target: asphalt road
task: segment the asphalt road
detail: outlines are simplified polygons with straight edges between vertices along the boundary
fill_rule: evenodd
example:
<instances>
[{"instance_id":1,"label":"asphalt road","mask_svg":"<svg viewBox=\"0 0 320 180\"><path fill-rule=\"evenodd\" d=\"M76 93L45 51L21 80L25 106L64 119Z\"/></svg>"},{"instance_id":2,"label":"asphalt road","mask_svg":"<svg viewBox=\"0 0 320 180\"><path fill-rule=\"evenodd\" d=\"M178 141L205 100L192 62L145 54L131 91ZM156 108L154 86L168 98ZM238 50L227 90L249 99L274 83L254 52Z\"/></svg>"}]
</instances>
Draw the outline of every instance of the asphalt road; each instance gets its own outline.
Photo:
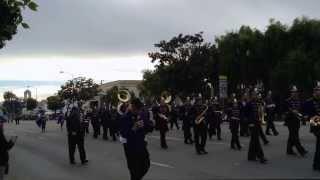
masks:
<instances>
[{"instance_id":1,"label":"asphalt road","mask_svg":"<svg viewBox=\"0 0 320 180\"><path fill-rule=\"evenodd\" d=\"M184 144L182 132L175 130L170 131L168 139L169 150L160 149L159 132L155 132L148 137L148 146L151 157L152 165L145 179L150 180L203 180L231 178L241 179L254 178L280 178L293 179L302 178L315 179L320 178L320 172L314 172L312 169L312 162L315 146L315 138L309 132L308 126L301 127L301 141L309 152L308 156L304 158L298 156L294 157L285 155L287 134L287 128L278 123L279 136L268 136L270 144L264 147L265 156L270 161L266 165L247 161L247 154L249 138L241 138L240 141L244 148L240 151L231 150L229 146L230 138L230 134L227 125L223 125L223 140L219 141L215 139L208 141L207 146L208 155L197 155L193 146ZM73 166L69 164L68 157L67 140L65 131L62 132L55 122L49 122L46 134L41 132L34 122L30 122L22 121L20 125L10 124L5 124L5 134L9 137L13 135L19 135L17 143L10 153L10 162L11 166L10 173L7 177L8 180L98 180L124 180L129 179L129 176L124 155L123 149L120 143L98 139L93 139L91 135L86 136L86 148L89 164L85 166L80 165L78 155L76 155L77 165Z\"/></svg>"}]
</instances>

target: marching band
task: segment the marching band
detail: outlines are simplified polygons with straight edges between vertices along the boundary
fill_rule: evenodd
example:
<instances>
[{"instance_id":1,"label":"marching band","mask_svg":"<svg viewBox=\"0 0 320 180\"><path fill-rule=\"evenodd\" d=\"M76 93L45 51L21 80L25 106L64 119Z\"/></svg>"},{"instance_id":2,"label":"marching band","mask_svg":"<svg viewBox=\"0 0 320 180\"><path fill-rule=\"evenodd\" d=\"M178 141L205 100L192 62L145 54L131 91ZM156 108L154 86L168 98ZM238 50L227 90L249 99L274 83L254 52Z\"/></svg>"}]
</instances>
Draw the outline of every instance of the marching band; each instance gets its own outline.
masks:
<instances>
[{"instance_id":1,"label":"marching band","mask_svg":"<svg viewBox=\"0 0 320 180\"><path fill-rule=\"evenodd\" d=\"M85 135L89 133L89 123L91 122L93 133L93 138L97 139L101 134L100 129L103 128L102 137L104 140L108 140L110 135L113 141L119 139L123 145L131 179L141 179L147 172L150 166L150 161L145 136L155 129L160 132L160 145L162 149L169 149L166 136L169 130L169 125L171 122L171 130L174 124L179 131L179 122L181 122L184 139L184 144L194 144L196 154L201 155L207 154L206 147L207 137L212 139L215 134L218 140L222 140L221 133L222 129L221 124L228 122L231 135L230 148L234 150L241 150L242 148L239 137L250 137L248 152L248 161L258 161L263 164L267 162L263 151L263 147L260 142L260 138L266 146L269 142L266 136L272 135L276 136L279 134L274 123L275 120L283 115L285 124L289 131L286 153L289 155L297 155L294 151L294 146L303 158L308 152L302 145L300 141L299 132L300 127L306 119L310 120L310 129L317 139L316 144L316 150L312 169L320 171L320 82L314 89L313 97L304 101L299 96L299 89L294 85L290 90L290 97L285 100L285 109L281 115L278 108L281 104L274 101L272 92L268 91L264 98L261 89L260 91L256 88L246 90L240 94L232 93L230 99L219 99L216 97L205 98L200 94L193 97L186 97L183 104L176 104L171 95L167 92L163 93L159 99L160 103L155 99L154 103L144 104L140 99L132 99L129 92L125 90L121 90L122 94L117 96L120 102L117 107L109 105L105 102L98 108L97 104L93 104L89 109L84 110L78 106L72 106L71 111L64 114L61 112L58 117L58 123L62 129L64 120L66 120L68 139L70 164L75 164L75 157L74 159L75 148L78 147L81 163L88 164L84 145ZM40 126L45 133L45 122ZM43 112L40 112L38 117L42 117ZM263 125L267 125L264 132Z\"/></svg>"}]
</instances>

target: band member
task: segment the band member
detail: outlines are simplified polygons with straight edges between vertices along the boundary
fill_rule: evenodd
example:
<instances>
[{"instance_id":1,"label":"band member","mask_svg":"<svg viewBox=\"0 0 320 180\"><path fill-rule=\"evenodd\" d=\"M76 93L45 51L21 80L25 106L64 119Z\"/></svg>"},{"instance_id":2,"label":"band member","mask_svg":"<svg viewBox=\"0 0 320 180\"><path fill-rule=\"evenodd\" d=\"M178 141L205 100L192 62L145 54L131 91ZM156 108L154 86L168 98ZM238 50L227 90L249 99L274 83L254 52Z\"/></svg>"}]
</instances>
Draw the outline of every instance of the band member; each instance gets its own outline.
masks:
<instances>
[{"instance_id":1,"label":"band member","mask_svg":"<svg viewBox=\"0 0 320 180\"><path fill-rule=\"evenodd\" d=\"M314 89L313 97L309 100L307 102L308 112L309 117L311 117L310 128L311 132L315 135L316 139L316 149L313 162L313 169L319 171L320 171L320 123L319 125L320 119L319 120L320 114L320 85L318 84Z\"/></svg>"},{"instance_id":2,"label":"band member","mask_svg":"<svg viewBox=\"0 0 320 180\"><path fill-rule=\"evenodd\" d=\"M42 133L44 133L46 129L46 122L47 120L45 115L45 111L41 109L39 112L38 116L38 120L42 131Z\"/></svg>"},{"instance_id":3,"label":"band member","mask_svg":"<svg viewBox=\"0 0 320 180\"><path fill-rule=\"evenodd\" d=\"M63 130L64 120L65 117L64 116L62 111L58 114L57 118L57 122L60 126L61 132Z\"/></svg>"},{"instance_id":4,"label":"band member","mask_svg":"<svg viewBox=\"0 0 320 180\"><path fill-rule=\"evenodd\" d=\"M178 122L178 117L179 111L178 113L178 108L175 104L174 106L173 104L172 109L170 113L170 127L172 131L174 124L176 127L178 131L180 128Z\"/></svg>"},{"instance_id":5,"label":"band member","mask_svg":"<svg viewBox=\"0 0 320 180\"><path fill-rule=\"evenodd\" d=\"M88 160L86 158L86 154L84 146L84 136L85 134L84 129L81 125L80 116L80 112L79 108L75 107L72 107L70 114L67 117L67 125L68 139L69 155L69 159L71 164L75 164L75 160L74 155L76 147L77 145L79 153L81 162L83 164L87 164L88 162Z\"/></svg>"},{"instance_id":6,"label":"band member","mask_svg":"<svg viewBox=\"0 0 320 180\"><path fill-rule=\"evenodd\" d=\"M213 103L211 107L209 105L208 113L207 111L208 118L207 118L209 125L209 136L211 140L212 135L217 135L217 139L220 140L222 140L221 136L221 132L222 114L222 110L217 97L216 96L213 100ZM209 124L211 124L210 122L212 119L212 125ZM212 112L212 118L210 115ZM214 129L211 129L212 128Z\"/></svg>"},{"instance_id":7,"label":"band member","mask_svg":"<svg viewBox=\"0 0 320 180\"><path fill-rule=\"evenodd\" d=\"M113 141L116 141L118 132L118 125L121 118L124 114L127 108L127 107L124 103L120 108L118 113L118 109L116 107L112 107L110 114L111 116L110 121L110 125L109 130L111 138L112 136Z\"/></svg>"},{"instance_id":8,"label":"band member","mask_svg":"<svg viewBox=\"0 0 320 180\"><path fill-rule=\"evenodd\" d=\"M145 135L153 130L153 125L151 121L147 117L146 113L142 113L143 105L139 99L133 99L130 105L126 114L121 118L120 133L120 140L123 144L125 154L128 168L130 173L131 180L141 180L150 168L150 162L149 153L147 149L147 143L145 140Z\"/></svg>"},{"instance_id":9,"label":"band member","mask_svg":"<svg viewBox=\"0 0 320 180\"><path fill-rule=\"evenodd\" d=\"M256 161L258 157L260 163L266 163L267 160L265 159L262 147L261 146L259 137L260 135L260 129L261 123L259 117L259 101L257 97L257 92L255 91L257 90L253 91L251 99L248 105L249 117L249 128L251 136L250 141L248 153L248 160L251 161Z\"/></svg>"},{"instance_id":10,"label":"band member","mask_svg":"<svg viewBox=\"0 0 320 180\"><path fill-rule=\"evenodd\" d=\"M100 119L103 129L103 138L104 140L108 140L108 130L110 127L110 121L111 117L109 109L105 103L104 102L100 110Z\"/></svg>"},{"instance_id":11,"label":"band member","mask_svg":"<svg viewBox=\"0 0 320 180\"><path fill-rule=\"evenodd\" d=\"M257 100L258 105L259 121L262 123L259 123L258 129L259 127L259 132L260 136L264 143L264 145L265 145L269 144L269 140L268 142L266 135L264 133L262 125L264 122L264 104L261 93L258 93L258 102Z\"/></svg>"},{"instance_id":12,"label":"band member","mask_svg":"<svg viewBox=\"0 0 320 180\"><path fill-rule=\"evenodd\" d=\"M202 104L202 100L199 96L197 99L195 104L191 110L191 116L193 120L194 118L194 136L196 153L200 155L202 154L206 154L208 153L205 149L205 147L207 139L207 128L206 121L205 117L208 109L208 106Z\"/></svg>"},{"instance_id":13,"label":"band member","mask_svg":"<svg viewBox=\"0 0 320 180\"><path fill-rule=\"evenodd\" d=\"M162 101L160 105L156 110L155 108L154 117L156 124L156 130L159 130L160 134L160 136L161 148L166 149L168 148L166 140L166 134L168 131L169 130L168 125L169 120L168 116L169 112L169 107L163 102Z\"/></svg>"},{"instance_id":14,"label":"band member","mask_svg":"<svg viewBox=\"0 0 320 180\"><path fill-rule=\"evenodd\" d=\"M182 106L181 106L179 111L180 119L182 120L183 124L182 128L184 133L184 143L187 144L192 144L193 142L192 138L192 134L191 129L193 124L192 119L190 115L190 111L191 107L190 98L187 98L187 99L186 103Z\"/></svg>"},{"instance_id":15,"label":"band member","mask_svg":"<svg viewBox=\"0 0 320 180\"><path fill-rule=\"evenodd\" d=\"M8 151L14 146L14 142L12 140L8 141L7 140L5 137L4 133L3 124L4 123L1 118L0 121L0 179L3 180L5 174L8 174L9 160L9 155Z\"/></svg>"},{"instance_id":16,"label":"band member","mask_svg":"<svg viewBox=\"0 0 320 180\"><path fill-rule=\"evenodd\" d=\"M89 113L89 115L93 129L94 133L93 131L93 138L97 139L100 134L100 127L101 125L99 119L99 115L97 109L98 108L94 105Z\"/></svg>"},{"instance_id":17,"label":"band member","mask_svg":"<svg viewBox=\"0 0 320 180\"><path fill-rule=\"evenodd\" d=\"M237 149L240 150L241 150L242 147L241 147L239 139L239 134L240 116L240 108L239 103L235 98L232 106L230 114L230 130L232 134L231 143L231 149L236 149L236 147L234 146L237 146Z\"/></svg>"},{"instance_id":18,"label":"band member","mask_svg":"<svg viewBox=\"0 0 320 180\"><path fill-rule=\"evenodd\" d=\"M247 92L245 92L242 97L240 105L240 136L243 136L248 137L249 135L249 129L248 125L249 117L248 104L249 100L249 96Z\"/></svg>"},{"instance_id":19,"label":"band member","mask_svg":"<svg viewBox=\"0 0 320 180\"><path fill-rule=\"evenodd\" d=\"M265 100L266 106L266 120L267 122L266 135L271 135L270 132L270 128L272 131L274 136L277 136L279 134L275 127L274 123L276 112L276 105L272 98L272 93L273 92L269 91Z\"/></svg>"},{"instance_id":20,"label":"band member","mask_svg":"<svg viewBox=\"0 0 320 180\"><path fill-rule=\"evenodd\" d=\"M299 112L301 112L301 102L298 95L298 90L296 86L293 86L291 90L291 97L286 100L287 107L287 111L286 115L285 124L288 128L289 132L289 135L287 145L287 154L290 155L296 155L296 154L293 150L294 145L296 147L301 156L306 156L307 152L303 146L301 145L299 136L300 122L303 115Z\"/></svg>"}]
</instances>

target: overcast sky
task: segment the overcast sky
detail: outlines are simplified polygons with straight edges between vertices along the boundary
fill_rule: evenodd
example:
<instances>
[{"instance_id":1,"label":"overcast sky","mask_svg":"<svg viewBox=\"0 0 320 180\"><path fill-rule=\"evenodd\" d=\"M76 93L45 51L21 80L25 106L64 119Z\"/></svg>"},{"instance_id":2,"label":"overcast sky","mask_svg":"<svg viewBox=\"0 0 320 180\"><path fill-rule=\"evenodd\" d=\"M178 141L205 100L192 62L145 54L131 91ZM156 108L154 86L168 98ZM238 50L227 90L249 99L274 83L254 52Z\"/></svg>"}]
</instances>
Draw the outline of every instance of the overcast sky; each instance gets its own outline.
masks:
<instances>
[{"instance_id":1,"label":"overcast sky","mask_svg":"<svg viewBox=\"0 0 320 180\"><path fill-rule=\"evenodd\" d=\"M203 30L207 41L213 41L214 37L227 31L236 30L242 25L249 25L264 30L270 18L274 18L285 23L291 23L294 18L304 15L313 18L320 18L320 1L316 0L35 0L39 5L39 11L35 13L27 11L24 17L31 27L31 30L20 30L13 40L7 43L6 47L0 51L0 80L62 80L69 79L71 75L58 73L62 70L77 75L84 75L98 80L141 79L141 70L153 68L146 54L153 49L153 44L164 39L169 39L180 33L196 33Z\"/></svg>"}]
</instances>

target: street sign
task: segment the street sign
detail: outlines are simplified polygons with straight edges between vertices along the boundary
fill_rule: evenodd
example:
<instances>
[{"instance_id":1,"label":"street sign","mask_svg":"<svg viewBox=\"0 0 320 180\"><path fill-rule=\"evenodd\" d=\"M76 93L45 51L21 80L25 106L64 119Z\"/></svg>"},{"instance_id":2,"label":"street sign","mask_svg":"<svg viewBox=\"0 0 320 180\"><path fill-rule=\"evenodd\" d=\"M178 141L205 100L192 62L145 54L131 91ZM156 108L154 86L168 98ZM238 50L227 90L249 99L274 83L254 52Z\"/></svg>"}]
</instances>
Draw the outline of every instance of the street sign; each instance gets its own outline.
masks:
<instances>
[{"instance_id":1,"label":"street sign","mask_svg":"<svg viewBox=\"0 0 320 180\"><path fill-rule=\"evenodd\" d=\"M227 76L219 76L219 97L222 98L227 98L228 96L228 87L227 80Z\"/></svg>"}]
</instances>

